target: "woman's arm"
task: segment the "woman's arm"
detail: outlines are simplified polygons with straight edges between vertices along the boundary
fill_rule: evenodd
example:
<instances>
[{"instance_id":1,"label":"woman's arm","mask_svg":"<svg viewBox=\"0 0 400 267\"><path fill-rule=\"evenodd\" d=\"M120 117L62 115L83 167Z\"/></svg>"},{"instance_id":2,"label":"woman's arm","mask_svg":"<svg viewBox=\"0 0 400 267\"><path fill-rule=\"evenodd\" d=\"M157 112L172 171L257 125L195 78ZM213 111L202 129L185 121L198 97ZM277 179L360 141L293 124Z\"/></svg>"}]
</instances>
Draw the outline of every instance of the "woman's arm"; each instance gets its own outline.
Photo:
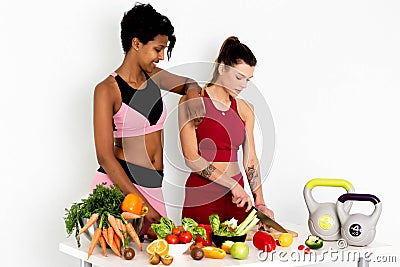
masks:
<instances>
[{"instance_id":1,"label":"woman's arm","mask_svg":"<svg viewBox=\"0 0 400 267\"><path fill-rule=\"evenodd\" d=\"M179 103L179 108L178 112L180 132L180 137L182 149L186 164L192 171L211 181L215 182L230 189L235 199L235 203L240 207L243 207L248 202L248 210L252 207L251 199L238 182L218 169L212 164L199 155L198 150L197 139L195 131L195 125L194 121L188 119L186 112L187 97L183 96Z\"/></svg>"},{"instance_id":2,"label":"woman's arm","mask_svg":"<svg viewBox=\"0 0 400 267\"><path fill-rule=\"evenodd\" d=\"M186 95L188 100L192 100L186 105L187 107L186 111L191 120L196 118L201 120L204 116L205 112L203 103L200 98L201 88L196 81L190 78L182 76L177 75L167 71L160 68L156 68L150 75L151 77L162 90L166 90L172 92L182 95Z\"/></svg>"},{"instance_id":3,"label":"woman's arm","mask_svg":"<svg viewBox=\"0 0 400 267\"><path fill-rule=\"evenodd\" d=\"M149 216L145 217L151 222L159 222L160 216L146 200L146 198L136 189L117 160L114 154L114 149L113 124L112 119L114 111L114 107L116 100L115 92L113 92L113 87L104 82L96 86L94 94L94 135L97 159L99 164L102 166L112 181L114 183L118 185L124 194L133 193L137 194L143 199L144 203L149 209Z\"/></svg>"},{"instance_id":4,"label":"woman's arm","mask_svg":"<svg viewBox=\"0 0 400 267\"><path fill-rule=\"evenodd\" d=\"M197 83L197 82L190 78L182 76L177 75L163 69L156 67L153 72L149 74L151 77L162 90L166 90L172 92L182 95L189 95L189 100L193 94L194 97L198 97L201 91L201 87Z\"/></svg>"},{"instance_id":5,"label":"woman's arm","mask_svg":"<svg viewBox=\"0 0 400 267\"><path fill-rule=\"evenodd\" d=\"M273 217L273 212L266 207L264 198L263 193L260 173L259 166L259 162L256 153L254 139L254 110L252 105L244 100L240 99L237 99L238 103L238 110L240 115L245 123L245 129L246 135L245 140L243 146L243 163L244 167L248 180L250 189L252 193L255 205L255 206L268 215Z\"/></svg>"}]
</instances>

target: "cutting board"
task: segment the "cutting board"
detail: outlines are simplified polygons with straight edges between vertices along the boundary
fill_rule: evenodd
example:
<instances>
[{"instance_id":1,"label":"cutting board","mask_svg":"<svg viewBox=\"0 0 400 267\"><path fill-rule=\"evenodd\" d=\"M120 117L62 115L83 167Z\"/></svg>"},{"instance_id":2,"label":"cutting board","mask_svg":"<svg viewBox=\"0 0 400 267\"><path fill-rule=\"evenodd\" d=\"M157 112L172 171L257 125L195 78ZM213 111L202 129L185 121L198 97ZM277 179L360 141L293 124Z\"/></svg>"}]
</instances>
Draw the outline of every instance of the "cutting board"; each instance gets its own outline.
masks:
<instances>
[{"instance_id":1,"label":"cutting board","mask_svg":"<svg viewBox=\"0 0 400 267\"><path fill-rule=\"evenodd\" d=\"M267 231L274 239L278 239L279 237L282 233L277 230L271 228ZM257 230L257 228L254 228L248 232L246 240L252 240L254 235ZM289 233L294 237L292 238L298 237L298 233L292 230L287 229L288 233Z\"/></svg>"},{"instance_id":2,"label":"cutting board","mask_svg":"<svg viewBox=\"0 0 400 267\"><path fill-rule=\"evenodd\" d=\"M269 232L275 239L279 238L279 236L283 233L279 231L272 228L271 228L266 232ZM298 233L292 230L286 229L288 233L292 235L292 237L297 237L298 235Z\"/></svg>"}]
</instances>

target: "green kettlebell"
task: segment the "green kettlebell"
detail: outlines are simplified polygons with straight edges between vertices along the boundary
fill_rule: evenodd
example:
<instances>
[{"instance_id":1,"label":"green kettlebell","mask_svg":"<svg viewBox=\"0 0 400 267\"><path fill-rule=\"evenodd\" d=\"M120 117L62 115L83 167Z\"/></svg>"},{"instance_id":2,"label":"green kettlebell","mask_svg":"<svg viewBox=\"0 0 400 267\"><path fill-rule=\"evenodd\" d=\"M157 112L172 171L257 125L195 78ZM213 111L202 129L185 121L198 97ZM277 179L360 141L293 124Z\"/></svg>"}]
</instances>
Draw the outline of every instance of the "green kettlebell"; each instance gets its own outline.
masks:
<instances>
[{"instance_id":1,"label":"green kettlebell","mask_svg":"<svg viewBox=\"0 0 400 267\"><path fill-rule=\"evenodd\" d=\"M336 208L336 203L332 203L328 202L323 203L317 202L314 198L312 194L312 189L318 186L339 187L344 188L348 192L354 192L354 188L352 184L348 181L343 179L329 178L314 178L306 183L303 191L303 195L309 212L309 218L308 223L309 229L312 235L316 235L320 237L325 240L339 240L341 236L340 229L341 231L339 217L338 219ZM349 202L344 205L344 209L348 211L350 210L352 204L353 203Z\"/></svg>"}]
</instances>

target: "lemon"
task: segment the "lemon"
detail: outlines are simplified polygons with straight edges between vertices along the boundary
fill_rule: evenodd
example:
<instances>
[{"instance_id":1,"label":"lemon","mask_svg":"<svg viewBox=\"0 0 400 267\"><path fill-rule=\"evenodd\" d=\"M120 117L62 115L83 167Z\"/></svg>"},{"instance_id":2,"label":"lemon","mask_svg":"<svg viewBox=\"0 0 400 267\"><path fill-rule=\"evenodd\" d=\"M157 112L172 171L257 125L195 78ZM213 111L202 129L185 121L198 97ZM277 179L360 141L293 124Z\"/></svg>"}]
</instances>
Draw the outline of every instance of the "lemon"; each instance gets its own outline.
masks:
<instances>
[{"instance_id":1,"label":"lemon","mask_svg":"<svg viewBox=\"0 0 400 267\"><path fill-rule=\"evenodd\" d=\"M146 251L149 255L151 255L155 253L159 254L160 256L165 255L167 255L169 250L169 245L165 239L157 239L153 241L147 246Z\"/></svg>"},{"instance_id":2,"label":"lemon","mask_svg":"<svg viewBox=\"0 0 400 267\"><path fill-rule=\"evenodd\" d=\"M283 247L287 247L291 245L293 241L293 236L289 233L284 233L280 234L280 235L278 239L279 245Z\"/></svg>"},{"instance_id":3,"label":"lemon","mask_svg":"<svg viewBox=\"0 0 400 267\"><path fill-rule=\"evenodd\" d=\"M230 254L231 248L233 246L234 242L232 241L227 240L227 242L226 240L223 244L222 242L221 249L223 249L226 253Z\"/></svg>"}]
</instances>

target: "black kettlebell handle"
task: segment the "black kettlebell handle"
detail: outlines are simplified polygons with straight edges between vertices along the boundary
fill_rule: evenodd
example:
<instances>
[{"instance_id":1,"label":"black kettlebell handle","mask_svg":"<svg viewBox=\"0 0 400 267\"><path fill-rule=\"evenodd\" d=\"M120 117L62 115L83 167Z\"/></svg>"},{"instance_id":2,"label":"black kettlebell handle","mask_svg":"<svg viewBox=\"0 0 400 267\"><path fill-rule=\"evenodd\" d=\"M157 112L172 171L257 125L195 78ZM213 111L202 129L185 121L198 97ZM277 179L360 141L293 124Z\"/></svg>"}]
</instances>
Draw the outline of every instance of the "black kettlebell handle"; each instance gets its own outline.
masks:
<instances>
[{"instance_id":1,"label":"black kettlebell handle","mask_svg":"<svg viewBox=\"0 0 400 267\"><path fill-rule=\"evenodd\" d=\"M340 202L343 203L350 200L357 201L369 201L371 202L375 205L381 202L379 198L374 195L370 194L352 193L347 193L342 195L338 198L339 203Z\"/></svg>"}]
</instances>

